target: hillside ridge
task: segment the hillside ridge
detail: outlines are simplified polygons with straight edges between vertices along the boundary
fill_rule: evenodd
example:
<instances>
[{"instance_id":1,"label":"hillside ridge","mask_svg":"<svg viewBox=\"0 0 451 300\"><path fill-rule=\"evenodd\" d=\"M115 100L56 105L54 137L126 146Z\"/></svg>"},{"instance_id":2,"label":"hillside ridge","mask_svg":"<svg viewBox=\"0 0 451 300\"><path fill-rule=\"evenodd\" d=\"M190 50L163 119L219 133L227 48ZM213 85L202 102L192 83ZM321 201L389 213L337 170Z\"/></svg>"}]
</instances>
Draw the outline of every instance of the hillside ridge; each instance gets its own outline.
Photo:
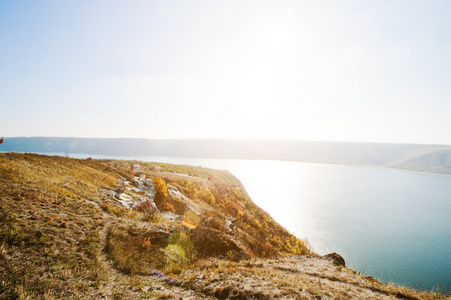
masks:
<instances>
[{"instance_id":1,"label":"hillside ridge","mask_svg":"<svg viewBox=\"0 0 451 300\"><path fill-rule=\"evenodd\" d=\"M34 154L0 153L0 272L2 279L0 286L0 299L180 299L356 299L369 298L392 299L448 299L442 295L382 284L373 278L363 276L345 267L339 256L321 257L310 251L304 242L291 235L265 212L253 203L238 179L228 172L198 167L133 161L78 159Z\"/></svg>"}]
</instances>

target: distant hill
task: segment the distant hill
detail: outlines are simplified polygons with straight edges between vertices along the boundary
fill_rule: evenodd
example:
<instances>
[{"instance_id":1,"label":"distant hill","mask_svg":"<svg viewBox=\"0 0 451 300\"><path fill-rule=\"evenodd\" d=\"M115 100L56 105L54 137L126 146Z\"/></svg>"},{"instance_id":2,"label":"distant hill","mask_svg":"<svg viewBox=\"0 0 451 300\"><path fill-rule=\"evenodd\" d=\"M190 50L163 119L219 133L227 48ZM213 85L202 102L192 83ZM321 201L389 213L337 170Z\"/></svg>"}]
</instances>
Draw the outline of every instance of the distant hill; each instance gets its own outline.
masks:
<instances>
[{"instance_id":1,"label":"distant hill","mask_svg":"<svg viewBox=\"0 0 451 300\"><path fill-rule=\"evenodd\" d=\"M451 174L451 151L448 149L427 149L420 149L416 151L412 151L401 157L398 161L394 162L391 166L394 167L413 170L430 172Z\"/></svg>"},{"instance_id":2,"label":"distant hill","mask_svg":"<svg viewBox=\"0 0 451 300\"><path fill-rule=\"evenodd\" d=\"M323 142L305 141L279 140L232 140L210 139L162 140L138 139L64 138L52 137L15 137L6 139L0 147L0 151L51 153L79 153L103 155L134 156L160 156L194 158L245 159L261 159L344 164L382 166L451 174L451 145L392 144L372 143Z\"/></svg>"}]
</instances>

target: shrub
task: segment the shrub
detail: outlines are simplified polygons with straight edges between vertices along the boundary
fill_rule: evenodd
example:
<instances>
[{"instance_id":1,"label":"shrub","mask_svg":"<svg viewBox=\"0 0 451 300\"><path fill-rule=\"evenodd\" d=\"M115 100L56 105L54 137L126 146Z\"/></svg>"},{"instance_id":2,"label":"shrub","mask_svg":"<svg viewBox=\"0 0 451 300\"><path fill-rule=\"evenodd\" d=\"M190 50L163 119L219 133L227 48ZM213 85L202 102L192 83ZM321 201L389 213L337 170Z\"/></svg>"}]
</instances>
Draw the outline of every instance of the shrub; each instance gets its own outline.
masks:
<instances>
[{"instance_id":1,"label":"shrub","mask_svg":"<svg viewBox=\"0 0 451 300\"><path fill-rule=\"evenodd\" d=\"M164 200L168 195L168 192L167 187L165 182L162 178L158 177L153 177L152 180L155 186L156 193L155 198L156 202Z\"/></svg>"},{"instance_id":2,"label":"shrub","mask_svg":"<svg viewBox=\"0 0 451 300\"><path fill-rule=\"evenodd\" d=\"M146 220L152 220L157 213L157 209L152 201L148 200L145 201L134 207L135 210L140 212L143 213Z\"/></svg>"},{"instance_id":3,"label":"shrub","mask_svg":"<svg viewBox=\"0 0 451 300\"><path fill-rule=\"evenodd\" d=\"M188 262L193 259L192 244L190 238L185 233L181 232L174 232L169 238L169 243L164 251L167 258L167 264L166 262L165 272L173 274L177 274L181 273Z\"/></svg>"},{"instance_id":4,"label":"shrub","mask_svg":"<svg viewBox=\"0 0 451 300\"><path fill-rule=\"evenodd\" d=\"M126 208L118 206L118 205L107 203L105 203L105 202L101 204L101 208L105 211L118 217L122 217L126 215L128 211Z\"/></svg>"},{"instance_id":5,"label":"shrub","mask_svg":"<svg viewBox=\"0 0 451 300\"><path fill-rule=\"evenodd\" d=\"M183 215L187 209L186 206L186 204L182 201L170 195L164 201L171 205L174 211L170 211L179 215Z\"/></svg>"},{"instance_id":6,"label":"shrub","mask_svg":"<svg viewBox=\"0 0 451 300\"><path fill-rule=\"evenodd\" d=\"M174 232L169 238L169 244L173 244L178 245L187 253L189 253L192 247L192 243L191 242L190 237L183 232Z\"/></svg>"},{"instance_id":7,"label":"shrub","mask_svg":"<svg viewBox=\"0 0 451 300\"><path fill-rule=\"evenodd\" d=\"M153 177L152 180L155 186L155 190L156 192L155 196L154 201L156 205L160 211L168 211L173 213L177 212L176 211L173 204L168 202L166 200L168 196L168 192L167 187L165 182L162 178L158 177Z\"/></svg>"},{"instance_id":8,"label":"shrub","mask_svg":"<svg viewBox=\"0 0 451 300\"><path fill-rule=\"evenodd\" d=\"M107 253L117 268L128 274L151 274L153 268L161 268L164 264L164 260L165 254L160 247L164 244L164 240L159 240L152 236L152 232L148 232L141 228L129 228L114 227L108 236Z\"/></svg>"}]
</instances>

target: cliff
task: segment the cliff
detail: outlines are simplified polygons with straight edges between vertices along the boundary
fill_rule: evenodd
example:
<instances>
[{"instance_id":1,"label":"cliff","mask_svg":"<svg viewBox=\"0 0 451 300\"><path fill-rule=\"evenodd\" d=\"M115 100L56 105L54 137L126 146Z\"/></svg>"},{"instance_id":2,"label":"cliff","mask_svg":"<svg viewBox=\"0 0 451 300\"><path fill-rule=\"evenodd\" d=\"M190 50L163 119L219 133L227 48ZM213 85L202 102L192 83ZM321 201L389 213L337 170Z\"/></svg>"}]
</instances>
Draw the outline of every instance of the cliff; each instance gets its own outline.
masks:
<instances>
[{"instance_id":1,"label":"cliff","mask_svg":"<svg viewBox=\"0 0 451 300\"><path fill-rule=\"evenodd\" d=\"M160 298L191 299L357 299L369 298L390 299L445 299L445 296L382 284L372 278L363 276L345 267L338 255L323 257L311 253L307 246L274 221L267 213L254 204L239 181L229 172L196 167L131 161L78 159L32 154L4 153L0 155L0 293L0 299L156 299Z\"/></svg>"}]
</instances>

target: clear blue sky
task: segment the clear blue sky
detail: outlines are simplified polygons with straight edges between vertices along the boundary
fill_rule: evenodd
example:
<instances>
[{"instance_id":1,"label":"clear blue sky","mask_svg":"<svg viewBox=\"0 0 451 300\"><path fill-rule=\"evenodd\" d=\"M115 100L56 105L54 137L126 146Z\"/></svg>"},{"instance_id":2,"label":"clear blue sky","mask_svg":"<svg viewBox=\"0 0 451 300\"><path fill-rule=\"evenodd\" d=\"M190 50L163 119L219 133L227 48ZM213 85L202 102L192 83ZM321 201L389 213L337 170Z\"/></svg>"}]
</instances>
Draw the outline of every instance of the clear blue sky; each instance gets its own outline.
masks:
<instances>
[{"instance_id":1,"label":"clear blue sky","mask_svg":"<svg viewBox=\"0 0 451 300\"><path fill-rule=\"evenodd\" d=\"M376 1L262 1L111 1L23 1L1 0L0 5L0 136L140 137L145 138L272 138L314 140L451 144L451 0Z\"/></svg>"}]
</instances>

